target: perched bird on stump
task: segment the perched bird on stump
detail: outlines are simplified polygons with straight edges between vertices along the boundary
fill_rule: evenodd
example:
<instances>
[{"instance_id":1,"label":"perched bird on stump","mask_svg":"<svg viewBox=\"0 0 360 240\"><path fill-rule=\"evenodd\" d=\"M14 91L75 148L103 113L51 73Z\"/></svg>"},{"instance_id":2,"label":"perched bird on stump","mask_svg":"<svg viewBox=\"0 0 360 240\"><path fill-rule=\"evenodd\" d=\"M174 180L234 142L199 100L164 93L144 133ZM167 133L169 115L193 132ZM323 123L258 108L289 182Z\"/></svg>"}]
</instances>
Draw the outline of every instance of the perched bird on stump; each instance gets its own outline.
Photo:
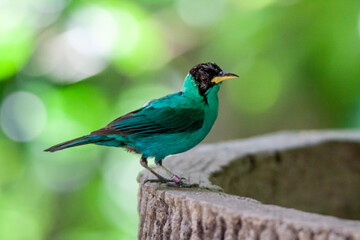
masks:
<instances>
[{"instance_id":1,"label":"perched bird on stump","mask_svg":"<svg viewBox=\"0 0 360 240\"><path fill-rule=\"evenodd\" d=\"M169 155L184 152L194 147L204 139L212 127L218 115L218 92L223 81L229 79L238 77L237 75L223 71L217 64L208 62L199 64L193 67L185 78L182 90L176 93L151 101L146 105L134 111L117 118L105 127L92 132L88 135L83 136L54 146L43 151L53 152L67 148L91 143L93 144L116 147L123 147L130 151L141 154L140 164L158 178L150 181L154 182L162 182L184 187L191 187L198 184L187 184L179 177L163 166L162 162L165 157ZM148 166L147 159L154 156L156 165L161 166L171 178L164 177L157 172L152 168Z\"/></svg>"}]
</instances>

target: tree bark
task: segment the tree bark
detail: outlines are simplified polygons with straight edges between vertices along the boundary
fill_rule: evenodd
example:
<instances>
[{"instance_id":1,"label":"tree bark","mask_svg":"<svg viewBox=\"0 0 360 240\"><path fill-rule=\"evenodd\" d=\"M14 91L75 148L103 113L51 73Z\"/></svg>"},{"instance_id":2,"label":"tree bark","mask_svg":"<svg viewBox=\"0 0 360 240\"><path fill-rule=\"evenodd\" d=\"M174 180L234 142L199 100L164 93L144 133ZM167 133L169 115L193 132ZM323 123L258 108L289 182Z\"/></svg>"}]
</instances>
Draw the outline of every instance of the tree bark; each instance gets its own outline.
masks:
<instances>
[{"instance_id":1,"label":"tree bark","mask_svg":"<svg viewBox=\"0 0 360 240\"><path fill-rule=\"evenodd\" d=\"M308 131L306 132L282 132L276 134L216 144L201 145L185 153L172 156L166 159L163 164L182 177L186 177L186 182L199 183L201 187L192 189L170 187L165 184L151 183L142 183L147 179L155 178L145 170L137 177L140 183L139 200L139 211L140 219L138 235L140 239L254 239L312 239L316 240L325 239L360 239L360 132L348 131Z\"/></svg>"}]
</instances>

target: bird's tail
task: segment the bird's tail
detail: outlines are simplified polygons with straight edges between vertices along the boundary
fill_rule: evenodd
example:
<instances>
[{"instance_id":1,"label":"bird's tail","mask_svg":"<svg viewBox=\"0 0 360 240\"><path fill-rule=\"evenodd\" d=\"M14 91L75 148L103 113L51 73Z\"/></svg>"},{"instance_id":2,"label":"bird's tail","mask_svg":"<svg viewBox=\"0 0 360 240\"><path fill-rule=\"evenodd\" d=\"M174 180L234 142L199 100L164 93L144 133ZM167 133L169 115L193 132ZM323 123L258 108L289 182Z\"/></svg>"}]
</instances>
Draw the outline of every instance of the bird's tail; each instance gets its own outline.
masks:
<instances>
[{"instance_id":1,"label":"bird's tail","mask_svg":"<svg viewBox=\"0 0 360 240\"><path fill-rule=\"evenodd\" d=\"M91 138L88 137L90 136L84 136L79 138L78 138L68 141L61 143L44 150L46 152L53 152L67 148L77 146L86 144L91 143L93 142Z\"/></svg>"}]
</instances>

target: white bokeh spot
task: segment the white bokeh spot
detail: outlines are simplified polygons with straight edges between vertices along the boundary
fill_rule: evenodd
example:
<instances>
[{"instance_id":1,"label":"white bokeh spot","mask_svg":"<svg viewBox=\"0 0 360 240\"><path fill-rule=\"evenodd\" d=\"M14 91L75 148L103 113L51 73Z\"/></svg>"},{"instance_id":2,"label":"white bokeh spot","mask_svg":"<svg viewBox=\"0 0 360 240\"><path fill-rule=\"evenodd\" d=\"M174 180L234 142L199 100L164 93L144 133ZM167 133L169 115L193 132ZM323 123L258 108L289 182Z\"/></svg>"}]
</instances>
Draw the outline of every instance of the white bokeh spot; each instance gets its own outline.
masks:
<instances>
[{"instance_id":1,"label":"white bokeh spot","mask_svg":"<svg viewBox=\"0 0 360 240\"><path fill-rule=\"evenodd\" d=\"M37 137L41 133L45 126L46 120L46 110L44 105L40 99L35 95L31 93L22 91L18 91L8 96L3 102L0 113L1 125L2 129L6 135L14 141L23 142L29 141Z\"/></svg>"}]
</instances>

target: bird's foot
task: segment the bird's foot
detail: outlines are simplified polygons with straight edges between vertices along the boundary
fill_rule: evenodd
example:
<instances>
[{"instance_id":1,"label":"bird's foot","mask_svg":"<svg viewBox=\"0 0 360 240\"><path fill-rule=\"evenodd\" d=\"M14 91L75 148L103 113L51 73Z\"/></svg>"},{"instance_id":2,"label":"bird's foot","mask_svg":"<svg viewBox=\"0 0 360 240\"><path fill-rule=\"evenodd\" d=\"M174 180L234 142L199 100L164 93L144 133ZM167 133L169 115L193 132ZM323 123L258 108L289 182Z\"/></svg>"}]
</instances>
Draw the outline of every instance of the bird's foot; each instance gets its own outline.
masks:
<instances>
[{"instance_id":1,"label":"bird's foot","mask_svg":"<svg viewBox=\"0 0 360 240\"><path fill-rule=\"evenodd\" d=\"M181 181L177 183L173 182L169 182L168 181L167 186L172 187L190 188L195 188L199 187L199 184L186 183L182 181Z\"/></svg>"},{"instance_id":2,"label":"bird's foot","mask_svg":"<svg viewBox=\"0 0 360 240\"><path fill-rule=\"evenodd\" d=\"M164 177L159 177L156 179L149 179L145 180L144 184L148 182L155 183L170 183L174 181L172 179L162 178Z\"/></svg>"},{"instance_id":3,"label":"bird's foot","mask_svg":"<svg viewBox=\"0 0 360 240\"><path fill-rule=\"evenodd\" d=\"M168 182L167 185L170 186L174 187L175 186L186 188L199 187L199 184L191 184L191 183L189 184L184 182L185 178L181 178L175 175L172 178L172 182Z\"/></svg>"},{"instance_id":4,"label":"bird's foot","mask_svg":"<svg viewBox=\"0 0 360 240\"><path fill-rule=\"evenodd\" d=\"M159 177L156 179L149 179L145 180L144 184L148 182L155 183L165 183L168 185L166 186L174 187L191 188L199 187L199 184L196 184L186 183L182 180L186 180L185 178L181 178L175 175L170 179L165 178L163 177Z\"/></svg>"}]
</instances>

